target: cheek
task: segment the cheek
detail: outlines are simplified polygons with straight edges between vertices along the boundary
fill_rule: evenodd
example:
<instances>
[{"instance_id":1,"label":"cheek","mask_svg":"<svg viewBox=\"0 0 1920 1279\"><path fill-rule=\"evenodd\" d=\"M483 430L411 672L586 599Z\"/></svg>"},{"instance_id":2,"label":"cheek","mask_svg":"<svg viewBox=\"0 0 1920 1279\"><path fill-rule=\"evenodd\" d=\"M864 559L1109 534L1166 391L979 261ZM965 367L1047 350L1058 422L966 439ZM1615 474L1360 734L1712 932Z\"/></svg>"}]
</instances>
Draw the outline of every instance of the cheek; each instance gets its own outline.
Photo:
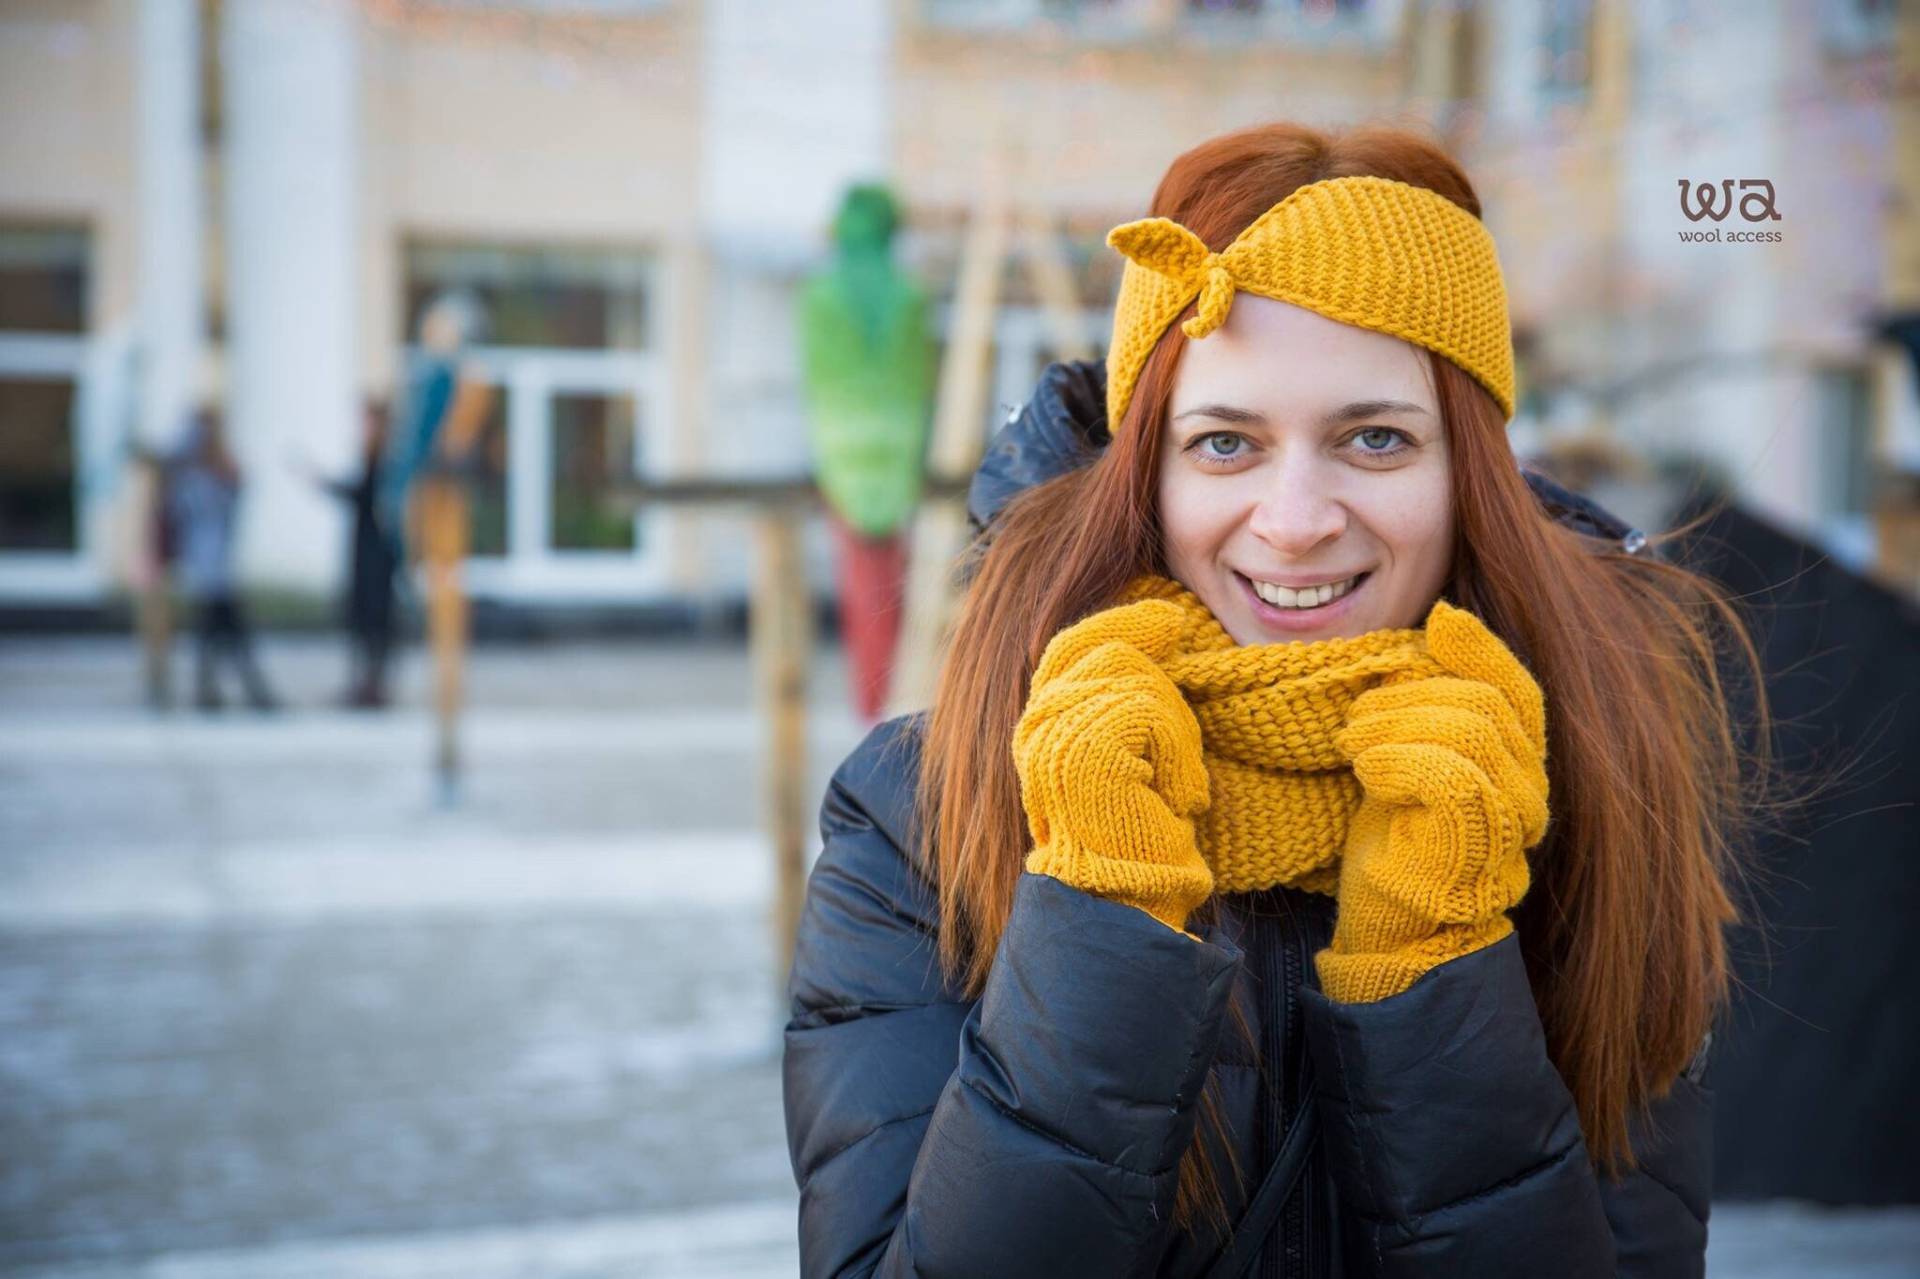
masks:
<instances>
[{"instance_id":1,"label":"cheek","mask_svg":"<svg viewBox=\"0 0 1920 1279\"><path fill-rule=\"evenodd\" d=\"M1430 479L1392 493L1382 492L1374 495L1378 500L1370 503L1368 522L1381 541L1385 542L1403 571L1422 586L1437 586L1445 577L1450 566L1453 542L1453 517L1450 491L1443 473L1437 482Z\"/></svg>"},{"instance_id":2,"label":"cheek","mask_svg":"<svg viewBox=\"0 0 1920 1279\"><path fill-rule=\"evenodd\" d=\"M1205 478L1173 473L1162 475L1157 494L1159 519L1168 559L1176 564L1203 555L1220 541L1230 521L1227 515L1229 505L1216 487L1193 481Z\"/></svg>"}]
</instances>

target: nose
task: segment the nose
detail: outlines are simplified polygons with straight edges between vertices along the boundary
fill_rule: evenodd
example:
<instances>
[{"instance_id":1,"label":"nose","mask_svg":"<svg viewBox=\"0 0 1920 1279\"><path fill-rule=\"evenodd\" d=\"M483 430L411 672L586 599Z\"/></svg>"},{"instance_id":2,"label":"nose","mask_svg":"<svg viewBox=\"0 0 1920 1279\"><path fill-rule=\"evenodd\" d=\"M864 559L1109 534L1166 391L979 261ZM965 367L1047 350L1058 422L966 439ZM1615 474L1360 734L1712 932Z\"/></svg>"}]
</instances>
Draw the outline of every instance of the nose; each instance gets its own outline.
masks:
<instances>
[{"instance_id":1,"label":"nose","mask_svg":"<svg viewBox=\"0 0 1920 1279\"><path fill-rule=\"evenodd\" d=\"M1309 473L1311 468L1282 468L1274 483L1249 514L1248 531L1290 559L1303 557L1318 547L1339 537L1347 529L1349 513L1346 507L1321 479Z\"/></svg>"}]
</instances>

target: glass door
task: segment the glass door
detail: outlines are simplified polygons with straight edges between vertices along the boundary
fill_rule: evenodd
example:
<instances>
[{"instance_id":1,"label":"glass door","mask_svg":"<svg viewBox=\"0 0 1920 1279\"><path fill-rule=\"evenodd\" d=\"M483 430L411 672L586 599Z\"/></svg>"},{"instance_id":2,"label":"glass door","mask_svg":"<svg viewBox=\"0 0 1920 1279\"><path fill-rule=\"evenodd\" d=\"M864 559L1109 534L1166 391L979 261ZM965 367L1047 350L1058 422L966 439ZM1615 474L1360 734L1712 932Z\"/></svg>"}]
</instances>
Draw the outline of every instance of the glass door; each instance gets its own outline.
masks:
<instances>
[{"instance_id":1,"label":"glass door","mask_svg":"<svg viewBox=\"0 0 1920 1279\"><path fill-rule=\"evenodd\" d=\"M124 388L125 341L101 341L87 330L89 234L82 227L0 225L0 598L84 598L97 594L107 580L102 530L113 477L112 439Z\"/></svg>"},{"instance_id":2,"label":"glass door","mask_svg":"<svg viewBox=\"0 0 1920 1279\"><path fill-rule=\"evenodd\" d=\"M634 512L621 488L650 469L650 441L663 420L664 380L651 356L634 353L486 348L474 356L495 388L494 404L480 441L488 472L474 488L474 553L469 572L474 591L514 598L602 602L633 600L663 588L666 578L662 514Z\"/></svg>"}]
</instances>

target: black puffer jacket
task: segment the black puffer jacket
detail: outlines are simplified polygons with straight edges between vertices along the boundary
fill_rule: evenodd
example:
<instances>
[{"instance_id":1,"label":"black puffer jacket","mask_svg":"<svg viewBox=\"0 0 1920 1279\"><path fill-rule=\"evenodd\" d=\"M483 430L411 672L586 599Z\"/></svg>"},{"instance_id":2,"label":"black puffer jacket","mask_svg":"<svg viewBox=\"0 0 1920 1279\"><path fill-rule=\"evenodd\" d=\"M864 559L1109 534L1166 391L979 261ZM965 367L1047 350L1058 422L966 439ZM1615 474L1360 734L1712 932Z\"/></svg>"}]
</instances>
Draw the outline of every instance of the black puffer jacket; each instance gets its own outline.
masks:
<instances>
[{"instance_id":1,"label":"black puffer jacket","mask_svg":"<svg viewBox=\"0 0 1920 1279\"><path fill-rule=\"evenodd\" d=\"M1298 1187L1249 1273L1276 1276L1670 1276L1702 1274L1710 1180L1710 1103L1695 1065L1635 1134L1640 1170L1615 1183L1592 1170L1567 1089L1551 1064L1515 938L1441 966L1404 993L1371 1005L1338 1005L1318 993L1311 957L1331 933L1332 901L1285 889L1216 899L1217 920L1195 922L1199 945L1144 914L1041 875L1023 874L984 996L974 1002L943 981L934 952L939 918L932 889L907 856L922 715L880 724L835 772L820 815L824 848L811 876L792 972L783 1075L789 1144L799 1188L802 1268L806 1276L1185 1276L1205 1274L1225 1242L1209 1229L1187 1234L1170 1223L1178 1166L1196 1131L1196 1095L1215 1076L1242 1181L1220 1167L1230 1215L1237 1221L1299 1105L1317 1105L1321 1136ZM969 497L978 527L1014 492L1090 457L1102 436L1098 365L1057 365L994 440ZM1589 502L1536 480L1536 490L1557 517L1606 537L1631 532ZM1228 1012L1236 1001L1253 1033L1246 1043Z\"/></svg>"}]
</instances>

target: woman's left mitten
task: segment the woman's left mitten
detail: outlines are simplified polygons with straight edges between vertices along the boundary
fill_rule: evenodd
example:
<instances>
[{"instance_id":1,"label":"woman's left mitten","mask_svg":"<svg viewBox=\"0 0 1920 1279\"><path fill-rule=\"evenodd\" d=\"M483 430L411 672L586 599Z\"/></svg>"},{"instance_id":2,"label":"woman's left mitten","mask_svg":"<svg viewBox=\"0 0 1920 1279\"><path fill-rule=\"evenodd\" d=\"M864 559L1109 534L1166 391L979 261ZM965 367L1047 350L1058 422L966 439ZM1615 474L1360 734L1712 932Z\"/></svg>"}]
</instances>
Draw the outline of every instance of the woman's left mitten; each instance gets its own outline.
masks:
<instances>
[{"instance_id":1,"label":"woman's left mitten","mask_svg":"<svg viewBox=\"0 0 1920 1279\"><path fill-rule=\"evenodd\" d=\"M1336 745L1351 762L1364 796L1342 853L1334 940L1316 959L1326 994L1346 1002L1368 1002L1400 993L1437 965L1492 944L1512 930L1507 912L1522 899L1530 881L1525 852L1543 838L1548 818L1544 699L1535 679L1478 618L1438 602L1428 621L1428 649L1446 673L1370 690L1356 699Z\"/></svg>"}]
</instances>

